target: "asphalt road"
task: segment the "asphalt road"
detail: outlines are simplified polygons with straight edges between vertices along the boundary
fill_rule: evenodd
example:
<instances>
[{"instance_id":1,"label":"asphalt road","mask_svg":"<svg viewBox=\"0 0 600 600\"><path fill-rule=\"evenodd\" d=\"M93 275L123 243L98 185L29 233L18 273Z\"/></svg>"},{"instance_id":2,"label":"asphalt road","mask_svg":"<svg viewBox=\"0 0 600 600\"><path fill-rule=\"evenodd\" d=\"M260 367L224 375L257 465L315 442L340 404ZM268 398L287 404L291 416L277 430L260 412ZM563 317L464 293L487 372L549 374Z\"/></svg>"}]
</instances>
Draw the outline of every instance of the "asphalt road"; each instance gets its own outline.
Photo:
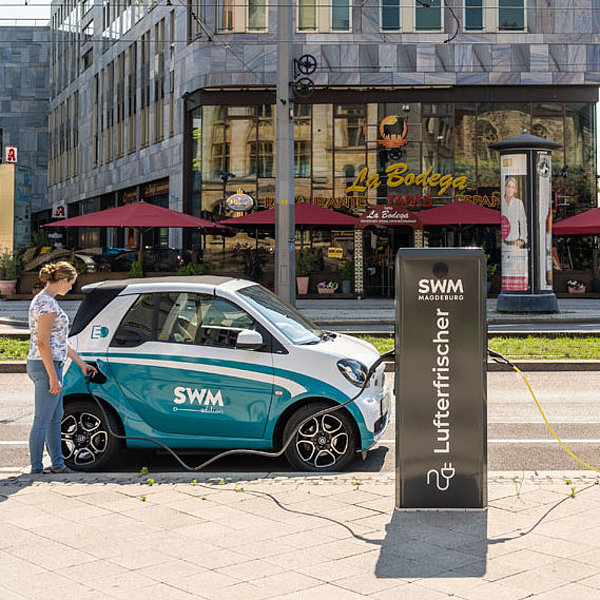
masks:
<instances>
[{"instance_id":1,"label":"asphalt road","mask_svg":"<svg viewBox=\"0 0 600 600\"><path fill-rule=\"evenodd\" d=\"M488 469L493 470L579 470L584 468L562 450L546 428L524 383L515 372L495 372L488 374ZM581 459L594 466L600 467L600 400L598 392L600 377L597 372L533 372L526 375L543 408L558 434ZM25 374L0 374L0 469L5 470L28 465L27 437L32 418L32 404L33 386ZM357 459L351 469L358 471L390 471L394 470L395 438L395 423L393 420L379 445L370 452L366 460ZM254 471L289 471L288 464L282 459L258 459L254 457L236 457L217 462L209 470L213 472ZM145 465L153 472L182 470L171 457L151 452L131 451L124 453L121 470L135 472ZM192 465L197 465L211 455L194 454L183 457ZM389 374L388 384L393 385L393 374Z\"/></svg>"}]
</instances>

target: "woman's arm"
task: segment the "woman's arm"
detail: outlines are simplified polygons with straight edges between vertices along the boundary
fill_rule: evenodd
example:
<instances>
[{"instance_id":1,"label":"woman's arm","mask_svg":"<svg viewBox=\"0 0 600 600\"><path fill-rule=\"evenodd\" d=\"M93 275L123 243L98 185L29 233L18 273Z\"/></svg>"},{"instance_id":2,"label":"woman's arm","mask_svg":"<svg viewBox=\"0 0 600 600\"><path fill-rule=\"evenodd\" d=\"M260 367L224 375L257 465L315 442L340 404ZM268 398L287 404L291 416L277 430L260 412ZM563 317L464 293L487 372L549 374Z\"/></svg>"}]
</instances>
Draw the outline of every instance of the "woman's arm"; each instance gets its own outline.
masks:
<instances>
[{"instance_id":1,"label":"woman's arm","mask_svg":"<svg viewBox=\"0 0 600 600\"><path fill-rule=\"evenodd\" d=\"M68 357L72 359L80 368L85 376L89 374L95 374L97 371L97 369L90 365L86 364L72 347L70 344L67 344L67 349Z\"/></svg>"},{"instance_id":2,"label":"woman's arm","mask_svg":"<svg viewBox=\"0 0 600 600\"><path fill-rule=\"evenodd\" d=\"M37 342L40 355L49 378L49 391L52 395L60 393L61 387L55 367L50 344L50 337L54 321L57 315L56 311L51 313L45 313L38 316L38 340Z\"/></svg>"}]
</instances>

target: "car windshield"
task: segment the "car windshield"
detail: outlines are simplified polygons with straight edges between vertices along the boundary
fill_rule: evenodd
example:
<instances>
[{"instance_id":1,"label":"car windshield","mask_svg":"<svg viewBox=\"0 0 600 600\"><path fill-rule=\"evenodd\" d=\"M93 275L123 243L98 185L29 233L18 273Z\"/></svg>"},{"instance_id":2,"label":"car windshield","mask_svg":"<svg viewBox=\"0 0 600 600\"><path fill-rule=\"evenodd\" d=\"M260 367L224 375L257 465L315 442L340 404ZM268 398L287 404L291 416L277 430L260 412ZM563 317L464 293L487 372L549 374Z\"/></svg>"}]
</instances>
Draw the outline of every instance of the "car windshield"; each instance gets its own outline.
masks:
<instances>
[{"instance_id":1,"label":"car windshield","mask_svg":"<svg viewBox=\"0 0 600 600\"><path fill-rule=\"evenodd\" d=\"M238 292L253 308L270 322L288 339L293 343L298 345L316 343L325 338L324 332L294 308L283 301L267 289L259 285L255 285L243 289Z\"/></svg>"}]
</instances>

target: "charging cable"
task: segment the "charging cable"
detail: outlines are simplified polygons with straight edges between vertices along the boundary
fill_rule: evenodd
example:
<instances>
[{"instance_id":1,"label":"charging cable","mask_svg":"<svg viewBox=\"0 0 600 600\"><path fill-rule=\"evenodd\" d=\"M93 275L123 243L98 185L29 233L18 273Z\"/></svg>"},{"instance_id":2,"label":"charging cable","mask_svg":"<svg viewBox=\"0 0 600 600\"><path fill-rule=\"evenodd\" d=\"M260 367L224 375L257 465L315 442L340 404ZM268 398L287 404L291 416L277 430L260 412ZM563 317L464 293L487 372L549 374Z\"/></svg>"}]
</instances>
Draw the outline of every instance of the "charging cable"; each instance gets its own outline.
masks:
<instances>
[{"instance_id":1,"label":"charging cable","mask_svg":"<svg viewBox=\"0 0 600 600\"><path fill-rule=\"evenodd\" d=\"M548 429L564 450L579 463L586 468L600 473L600 469L593 467L582 460L571 451L562 441L549 422L530 385L527 379L519 368L501 354L488 348L487 351L489 356L497 362L502 364L506 364L517 372L523 380L529 390L540 413Z\"/></svg>"},{"instance_id":2,"label":"charging cable","mask_svg":"<svg viewBox=\"0 0 600 600\"><path fill-rule=\"evenodd\" d=\"M90 385L93 375L86 375L85 379L87 390L98 406L105 420L109 433L117 439L128 440L146 441L154 444L169 452L183 468L189 471L199 471L216 461L227 456L242 454L248 454L265 457L276 458L283 455L297 434L304 425L313 419L339 410L356 401L368 386L370 381L379 365L386 360L394 356L396 350L391 350L381 355L371 366L368 370L361 388L357 394L345 402L319 411L301 421L285 442L279 451L273 452L250 449L233 449L224 451L195 467L189 465L169 446L159 441L149 437L120 435L112 430L109 419L104 406L91 389Z\"/></svg>"}]
</instances>

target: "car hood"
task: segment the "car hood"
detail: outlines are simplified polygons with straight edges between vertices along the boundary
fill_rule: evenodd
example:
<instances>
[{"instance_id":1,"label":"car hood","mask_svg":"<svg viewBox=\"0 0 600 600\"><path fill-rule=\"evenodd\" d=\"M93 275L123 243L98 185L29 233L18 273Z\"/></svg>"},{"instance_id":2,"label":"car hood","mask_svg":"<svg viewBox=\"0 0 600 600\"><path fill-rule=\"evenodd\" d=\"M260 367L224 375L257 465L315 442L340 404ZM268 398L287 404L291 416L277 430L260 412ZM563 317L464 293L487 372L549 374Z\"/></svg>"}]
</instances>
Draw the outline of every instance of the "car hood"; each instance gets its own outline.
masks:
<instances>
[{"instance_id":1,"label":"car hood","mask_svg":"<svg viewBox=\"0 0 600 600\"><path fill-rule=\"evenodd\" d=\"M363 340L344 334L335 334L335 338L314 344L296 346L296 348L313 352L318 352L331 359L338 360L344 358L349 358L357 360L369 367L381 356L373 345Z\"/></svg>"}]
</instances>

